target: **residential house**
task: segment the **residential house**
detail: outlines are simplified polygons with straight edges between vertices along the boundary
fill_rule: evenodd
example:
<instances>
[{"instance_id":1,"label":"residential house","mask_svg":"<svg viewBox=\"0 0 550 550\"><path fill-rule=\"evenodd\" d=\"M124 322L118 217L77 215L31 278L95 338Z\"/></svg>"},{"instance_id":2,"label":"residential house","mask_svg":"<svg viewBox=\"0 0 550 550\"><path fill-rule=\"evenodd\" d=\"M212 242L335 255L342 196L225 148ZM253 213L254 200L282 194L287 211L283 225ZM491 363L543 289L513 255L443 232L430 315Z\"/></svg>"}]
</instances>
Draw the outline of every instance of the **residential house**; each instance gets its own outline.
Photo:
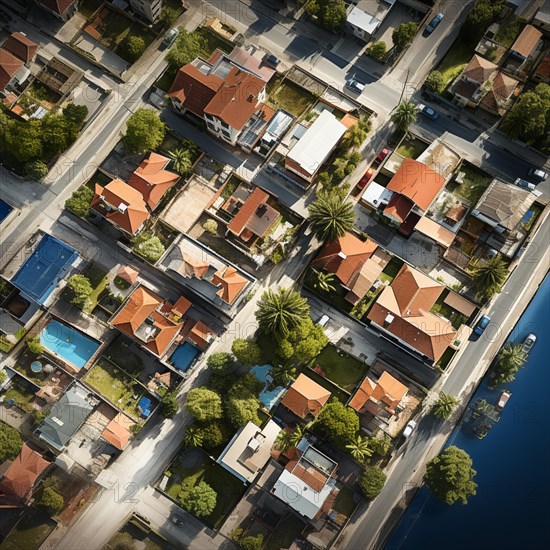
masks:
<instances>
[{"instance_id":1,"label":"residential house","mask_svg":"<svg viewBox=\"0 0 550 550\"><path fill-rule=\"evenodd\" d=\"M138 286L128 297L110 320L111 325L137 341L144 348L157 357L161 358L176 339L183 325L183 317L192 304L186 298L181 297L173 304L164 300L154 293L143 286Z\"/></svg>"},{"instance_id":2,"label":"residential house","mask_svg":"<svg viewBox=\"0 0 550 550\"><path fill-rule=\"evenodd\" d=\"M295 455L287 464L270 492L280 499L302 516L311 520L319 519L322 513L329 511L337 494L335 473L338 466L336 462L316 449L303 439L296 449Z\"/></svg>"},{"instance_id":3,"label":"residential house","mask_svg":"<svg viewBox=\"0 0 550 550\"><path fill-rule=\"evenodd\" d=\"M79 0L36 0L40 6L41 6L58 19L64 22L68 21L72 17L74 16L78 9Z\"/></svg>"},{"instance_id":4,"label":"residential house","mask_svg":"<svg viewBox=\"0 0 550 550\"><path fill-rule=\"evenodd\" d=\"M538 195L514 185L509 185L494 179L484 193L471 213L471 215L484 223L489 233L486 244L495 250L509 257L513 257L525 235L522 226L522 222Z\"/></svg>"},{"instance_id":5,"label":"residential house","mask_svg":"<svg viewBox=\"0 0 550 550\"><path fill-rule=\"evenodd\" d=\"M249 422L236 433L217 459L217 463L237 477L245 484L252 483L271 458L271 450L281 429L273 420L269 420L262 429L252 422Z\"/></svg>"},{"instance_id":6,"label":"residential house","mask_svg":"<svg viewBox=\"0 0 550 550\"><path fill-rule=\"evenodd\" d=\"M15 89L26 81L30 74L28 66L35 56L39 46L25 36L22 32L13 32L5 41L0 48L0 92L9 89Z\"/></svg>"},{"instance_id":7,"label":"residential house","mask_svg":"<svg viewBox=\"0 0 550 550\"><path fill-rule=\"evenodd\" d=\"M50 447L57 451L61 452L72 437L79 429L85 421L99 401L93 397L87 389L75 382L66 392L53 406L49 414L37 430L38 437Z\"/></svg>"},{"instance_id":8,"label":"residential house","mask_svg":"<svg viewBox=\"0 0 550 550\"><path fill-rule=\"evenodd\" d=\"M550 84L550 50L546 55L541 58L538 64L537 64L533 73L531 76L532 80L538 83L545 83Z\"/></svg>"},{"instance_id":9,"label":"residential house","mask_svg":"<svg viewBox=\"0 0 550 550\"><path fill-rule=\"evenodd\" d=\"M535 15L533 19L532 24L543 32L545 36L550 37L550 0L545 0L542 6L538 10Z\"/></svg>"},{"instance_id":10,"label":"residential house","mask_svg":"<svg viewBox=\"0 0 550 550\"><path fill-rule=\"evenodd\" d=\"M60 96L58 104L62 102L78 85L84 76L84 72L71 66L57 58L53 57L42 68L36 76L38 81Z\"/></svg>"},{"instance_id":11,"label":"residential house","mask_svg":"<svg viewBox=\"0 0 550 550\"><path fill-rule=\"evenodd\" d=\"M202 321L191 321L191 324L184 327L184 333L189 341L204 352L216 337L215 332Z\"/></svg>"},{"instance_id":12,"label":"residential house","mask_svg":"<svg viewBox=\"0 0 550 550\"><path fill-rule=\"evenodd\" d=\"M163 0L129 0L131 6L133 11L137 14L141 16L151 23L156 22L160 17L163 6Z\"/></svg>"},{"instance_id":13,"label":"residential house","mask_svg":"<svg viewBox=\"0 0 550 550\"><path fill-rule=\"evenodd\" d=\"M255 115L260 118L265 118L264 102L266 98L265 80L233 61L217 49L207 61L199 57L179 70L168 94L176 111L182 114L189 112L205 120L208 131L232 145L236 144L239 136L251 118Z\"/></svg>"},{"instance_id":14,"label":"residential house","mask_svg":"<svg viewBox=\"0 0 550 550\"><path fill-rule=\"evenodd\" d=\"M352 408L361 414L367 413L374 417L390 417L396 414L399 410L402 402L408 392L408 387L403 384L388 372L384 371L378 380L374 380L367 376L348 402L348 406Z\"/></svg>"},{"instance_id":15,"label":"residential house","mask_svg":"<svg viewBox=\"0 0 550 550\"><path fill-rule=\"evenodd\" d=\"M238 238L249 246L253 245L257 240L265 238L279 221L281 217L281 213L268 203L270 196L264 191L257 187L242 183L237 187L235 191L222 206L222 211L233 217L227 226L228 231L233 235Z\"/></svg>"},{"instance_id":16,"label":"residential house","mask_svg":"<svg viewBox=\"0 0 550 550\"><path fill-rule=\"evenodd\" d=\"M131 433L130 429L135 423L122 413L118 413L107 425L100 436L108 443L120 451L124 450L131 437Z\"/></svg>"},{"instance_id":17,"label":"residential house","mask_svg":"<svg viewBox=\"0 0 550 550\"><path fill-rule=\"evenodd\" d=\"M0 482L0 507L5 507L10 504L15 505L24 505L28 503L32 494L33 489L38 479L51 463L43 458L41 454L33 450L25 443L24 443L18 455L6 470Z\"/></svg>"},{"instance_id":18,"label":"residential house","mask_svg":"<svg viewBox=\"0 0 550 550\"><path fill-rule=\"evenodd\" d=\"M516 59L523 63L532 56L543 34L537 29L531 25L526 25L511 47L510 50L510 55Z\"/></svg>"},{"instance_id":19,"label":"residential house","mask_svg":"<svg viewBox=\"0 0 550 550\"><path fill-rule=\"evenodd\" d=\"M415 351L423 356L432 363L438 361L446 350L455 340L456 331L449 321L435 314L430 311L441 294L445 287L419 271L409 266L404 264L390 285L385 288L380 294L367 315L368 320L384 334L389 335L391 339L396 340L402 345Z\"/></svg>"},{"instance_id":20,"label":"residential house","mask_svg":"<svg viewBox=\"0 0 550 550\"><path fill-rule=\"evenodd\" d=\"M312 266L325 272L334 274L340 282L348 291L345 297L347 301L355 305L364 298L366 294L376 282L379 276L392 257L369 238L363 241L351 233L347 233L342 237L326 243L312 262Z\"/></svg>"},{"instance_id":21,"label":"residential house","mask_svg":"<svg viewBox=\"0 0 550 550\"><path fill-rule=\"evenodd\" d=\"M314 418L318 415L322 408L327 402L332 393L305 375L300 374L287 391L283 397L281 404L301 419Z\"/></svg>"},{"instance_id":22,"label":"residential house","mask_svg":"<svg viewBox=\"0 0 550 550\"><path fill-rule=\"evenodd\" d=\"M347 23L356 37L368 42L379 27L387 15L394 4L396 0L360 0L351 4L347 16Z\"/></svg>"},{"instance_id":23,"label":"residential house","mask_svg":"<svg viewBox=\"0 0 550 550\"><path fill-rule=\"evenodd\" d=\"M310 127L305 130L289 152L285 159L285 168L307 182L311 183L323 165L334 150L348 128L330 112L325 109L317 118Z\"/></svg>"},{"instance_id":24,"label":"residential house","mask_svg":"<svg viewBox=\"0 0 550 550\"><path fill-rule=\"evenodd\" d=\"M91 209L114 225L119 229L130 236L134 236L143 228L144 224L149 218L150 214L145 201L141 192L119 178L116 178L104 186L98 183L95 184L95 193L90 205Z\"/></svg>"}]
</instances>

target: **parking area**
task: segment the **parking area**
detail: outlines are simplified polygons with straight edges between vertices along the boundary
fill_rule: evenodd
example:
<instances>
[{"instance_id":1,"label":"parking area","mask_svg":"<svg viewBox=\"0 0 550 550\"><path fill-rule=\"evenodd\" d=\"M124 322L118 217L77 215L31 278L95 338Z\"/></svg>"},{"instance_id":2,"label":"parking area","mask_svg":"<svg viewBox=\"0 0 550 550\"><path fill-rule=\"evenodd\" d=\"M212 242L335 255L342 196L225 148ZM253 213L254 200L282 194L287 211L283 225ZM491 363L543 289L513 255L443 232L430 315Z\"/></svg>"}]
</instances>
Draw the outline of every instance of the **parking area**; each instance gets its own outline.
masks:
<instances>
[{"instance_id":1,"label":"parking area","mask_svg":"<svg viewBox=\"0 0 550 550\"><path fill-rule=\"evenodd\" d=\"M388 51L393 45L392 36L393 30L403 23L414 21L418 23L421 21L424 15L418 11L399 2L395 2L391 9L376 32L371 41L385 41Z\"/></svg>"}]
</instances>

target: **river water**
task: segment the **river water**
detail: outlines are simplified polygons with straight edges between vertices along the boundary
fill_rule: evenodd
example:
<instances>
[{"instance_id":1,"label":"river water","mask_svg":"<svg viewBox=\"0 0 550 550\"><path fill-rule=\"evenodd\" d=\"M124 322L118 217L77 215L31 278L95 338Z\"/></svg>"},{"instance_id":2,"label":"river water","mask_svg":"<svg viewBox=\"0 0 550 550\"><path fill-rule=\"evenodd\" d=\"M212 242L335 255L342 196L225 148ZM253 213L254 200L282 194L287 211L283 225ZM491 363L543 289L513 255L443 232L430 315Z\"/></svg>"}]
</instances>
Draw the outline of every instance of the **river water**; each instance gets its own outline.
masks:
<instances>
[{"instance_id":1,"label":"river water","mask_svg":"<svg viewBox=\"0 0 550 550\"><path fill-rule=\"evenodd\" d=\"M502 385L492 391L488 389L488 375L482 382L471 402L480 397L495 405L502 390L508 389L513 392L499 420L482 440L477 439L469 429L458 426L447 442L463 449L471 456L476 471L477 495L469 498L468 504L448 506L432 496L426 486L420 490L387 544L384 550L449 550L471 548L487 550L495 549L540 548L550 540L550 276L547 276L508 340L520 343L530 331L537 335L537 341L530 354L526 364L512 383Z\"/></svg>"}]
</instances>

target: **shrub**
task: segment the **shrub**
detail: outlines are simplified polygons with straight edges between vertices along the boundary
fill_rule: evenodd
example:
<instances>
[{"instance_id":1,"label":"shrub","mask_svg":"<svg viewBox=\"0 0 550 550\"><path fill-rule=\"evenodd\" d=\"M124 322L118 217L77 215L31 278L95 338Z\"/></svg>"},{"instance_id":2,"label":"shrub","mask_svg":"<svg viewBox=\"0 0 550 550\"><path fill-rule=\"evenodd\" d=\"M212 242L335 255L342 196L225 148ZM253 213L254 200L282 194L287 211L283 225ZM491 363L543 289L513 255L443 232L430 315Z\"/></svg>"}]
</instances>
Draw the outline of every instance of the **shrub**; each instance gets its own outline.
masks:
<instances>
[{"instance_id":1,"label":"shrub","mask_svg":"<svg viewBox=\"0 0 550 550\"><path fill-rule=\"evenodd\" d=\"M221 397L213 391L206 388L199 387L190 390L187 395L186 404L187 409L192 416L197 420L201 422L210 422L210 421L222 418L223 414Z\"/></svg>"},{"instance_id":2,"label":"shrub","mask_svg":"<svg viewBox=\"0 0 550 550\"><path fill-rule=\"evenodd\" d=\"M63 509L64 505L64 500L63 496L58 493L50 487L46 487L42 492L41 496L38 500L37 505L45 510L49 514L53 516L59 513Z\"/></svg>"},{"instance_id":3,"label":"shrub","mask_svg":"<svg viewBox=\"0 0 550 550\"><path fill-rule=\"evenodd\" d=\"M244 550L262 550L264 537L262 533L260 533L256 536L249 536L240 538L238 542L239 546Z\"/></svg>"},{"instance_id":4,"label":"shrub","mask_svg":"<svg viewBox=\"0 0 550 550\"><path fill-rule=\"evenodd\" d=\"M30 352L37 355L43 352L44 348L38 336L34 336L36 337L27 337L26 341L27 345L28 348Z\"/></svg>"},{"instance_id":5,"label":"shrub","mask_svg":"<svg viewBox=\"0 0 550 550\"><path fill-rule=\"evenodd\" d=\"M90 203L95 193L88 186L83 186L72 193L71 197L65 202L65 207L76 215L84 218L88 215Z\"/></svg>"},{"instance_id":6,"label":"shrub","mask_svg":"<svg viewBox=\"0 0 550 550\"><path fill-rule=\"evenodd\" d=\"M180 501L185 508L198 517L202 517L210 515L215 508L217 500L217 493L213 488L204 481L201 481L189 491L185 495Z\"/></svg>"},{"instance_id":7,"label":"shrub","mask_svg":"<svg viewBox=\"0 0 550 550\"><path fill-rule=\"evenodd\" d=\"M358 481L361 490L366 499L369 500L376 498L382 490L386 481L386 474L380 469L375 467L367 466Z\"/></svg>"},{"instance_id":8,"label":"shrub","mask_svg":"<svg viewBox=\"0 0 550 550\"><path fill-rule=\"evenodd\" d=\"M387 51L387 47L385 41L377 41L372 44L367 48L366 53L371 57L379 61L383 60L385 56Z\"/></svg>"},{"instance_id":9,"label":"shrub","mask_svg":"<svg viewBox=\"0 0 550 550\"><path fill-rule=\"evenodd\" d=\"M132 35L128 35L123 44L123 49L127 57L130 62L134 62L141 57L145 49L145 42L143 38L139 36Z\"/></svg>"},{"instance_id":10,"label":"shrub","mask_svg":"<svg viewBox=\"0 0 550 550\"><path fill-rule=\"evenodd\" d=\"M47 175L49 170L46 164L40 160L37 160L26 163L25 168L25 173L29 176L35 180L40 181Z\"/></svg>"},{"instance_id":11,"label":"shrub","mask_svg":"<svg viewBox=\"0 0 550 550\"><path fill-rule=\"evenodd\" d=\"M67 286L71 295L70 303L81 309L85 308L89 301L89 298L93 291L93 289L89 280L86 276L79 274L75 274L68 279Z\"/></svg>"},{"instance_id":12,"label":"shrub","mask_svg":"<svg viewBox=\"0 0 550 550\"><path fill-rule=\"evenodd\" d=\"M142 153L148 151L156 149L163 141L165 134L165 124L161 120L157 112L148 108L140 108L133 113L129 118L127 122L126 133L123 139L124 147L127 153L132 154Z\"/></svg>"},{"instance_id":13,"label":"shrub","mask_svg":"<svg viewBox=\"0 0 550 550\"><path fill-rule=\"evenodd\" d=\"M0 420L0 464L7 460L12 460L17 457L22 447L23 441L19 432L12 427Z\"/></svg>"},{"instance_id":14,"label":"shrub","mask_svg":"<svg viewBox=\"0 0 550 550\"><path fill-rule=\"evenodd\" d=\"M179 409L179 405L175 396L172 392L168 392L163 396L160 408L160 414L165 418L171 418L177 413Z\"/></svg>"},{"instance_id":15,"label":"shrub","mask_svg":"<svg viewBox=\"0 0 550 550\"><path fill-rule=\"evenodd\" d=\"M424 83L424 87L429 90L435 93L439 93L442 92L445 85L445 79L440 71L434 70L427 77Z\"/></svg>"},{"instance_id":16,"label":"shrub","mask_svg":"<svg viewBox=\"0 0 550 550\"><path fill-rule=\"evenodd\" d=\"M392 36L392 40L395 48L397 52L400 52L409 46L412 42L418 30L418 26L416 22L409 22L405 23L401 23L398 27L393 30Z\"/></svg>"},{"instance_id":17,"label":"shrub","mask_svg":"<svg viewBox=\"0 0 550 550\"><path fill-rule=\"evenodd\" d=\"M218 223L213 219L209 219L204 222L202 226L204 230L208 233L213 235L217 235L218 231Z\"/></svg>"},{"instance_id":18,"label":"shrub","mask_svg":"<svg viewBox=\"0 0 550 550\"><path fill-rule=\"evenodd\" d=\"M219 352L209 355L207 362L207 366L214 372L218 374L227 374L232 372L234 368L234 361L233 357L230 353L226 352Z\"/></svg>"},{"instance_id":19,"label":"shrub","mask_svg":"<svg viewBox=\"0 0 550 550\"><path fill-rule=\"evenodd\" d=\"M144 232L142 232L132 240L132 247L133 251L151 263L156 263L164 253L165 247L157 236Z\"/></svg>"}]
</instances>

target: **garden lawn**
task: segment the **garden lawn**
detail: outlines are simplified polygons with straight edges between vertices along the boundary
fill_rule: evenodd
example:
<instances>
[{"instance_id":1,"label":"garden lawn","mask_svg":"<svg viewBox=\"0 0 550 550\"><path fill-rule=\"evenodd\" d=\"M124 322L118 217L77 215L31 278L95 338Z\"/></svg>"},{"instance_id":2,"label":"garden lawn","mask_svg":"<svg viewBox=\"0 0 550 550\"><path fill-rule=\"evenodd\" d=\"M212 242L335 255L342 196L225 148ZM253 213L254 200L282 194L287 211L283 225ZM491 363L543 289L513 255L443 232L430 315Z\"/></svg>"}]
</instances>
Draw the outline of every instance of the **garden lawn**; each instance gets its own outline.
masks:
<instances>
[{"instance_id":1,"label":"garden lawn","mask_svg":"<svg viewBox=\"0 0 550 550\"><path fill-rule=\"evenodd\" d=\"M462 165L460 171L465 173L464 182L454 187L453 192L460 197L468 201L473 206L477 203L491 182L493 178L483 171L469 165Z\"/></svg>"},{"instance_id":2,"label":"garden lawn","mask_svg":"<svg viewBox=\"0 0 550 550\"><path fill-rule=\"evenodd\" d=\"M349 518L356 507L356 503L354 499L354 494L352 490L345 486L341 486L338 494L333 505L333 509Z\"/></svg>"},{"instance_id":3,"label":"garden lawn","mask_svg":"<svg viewBox=\"0 0 550 550\"><path fill-rule=\"evenodd\" d=\"M10 400L13 400L16 406L24 411L28 413L32 412L34 408L31 403L34 399L35 395L21 385L14 381L13 381L7 390L4 395L4 401L6 402Z\"/></svg>"},{"instance_id":4,"label":"garden lawn","mask_svg":"<svg viewBox=\"0 0 550 550\"><path fill-rule=\"evenodd\" d=\"M392 257L392 258L381 274L380 273L379 279L383 281L388 281L390 284L396 276L403 265L404 262L400 259L396 257Z\"/></svg>"},{"instance_id":5,"label":"garden lawn","mask_svg":"<svg viewBox=\"0 0 550 550\"><path fill-rule=\"evenodd\" d=\"M302 373L313 380L323 387L331 392L331 397L337 398L341 403L346 404L350 397L351 397L350 393L345 391L341 389L336 385L327 377L322 376L310 368L306 368ZM315 359L312 365L313 367L315 364Z\"/></svg>"},{"instance_id":6,"label":"garden lawn","mask_svg":"<svg viewBox=\"0 0 550 550\"><path fill-rule=\"evenodd\" d=\"M306 526L305 523L293 514L289 514L279 522L268 538L265 545L264 550L278 550L286 548L289 548L293 541L300 536Z\"/></svg>"},{"instance_id":7,"label":"garden lawn","mask_svg":"<svg viewBox=\"0 0 550 550\"><path fill-rule=\"evenodd\" d=\"M203 27L199 27L195 32L200 35L206 40L207 44L205 54L208 58L217 48L228 54L232 51L235 45L231 42L216 34L208 29Z\"/></svg>"},{"instance_id":8,"label":"garden lawn","mask_svg":"<svg viewBox=\"0 0 550 550\"><path fill-rule=\"evenodd\" d=\"M126 343L123 337L118 337L106 351L105 356L114 364L129 374L132 375L139 373L144 369L144 364L140 357L134 353L130 352Z\"/></svg>"},{"instance_id":9,"label":"garden lawn","mask_svg":"<svg viewBox=\"0 0 550 550\"><path fill-rule=\"evenodd\" d=\"M402 143L398 148L396 152L403 157L415 159L427 149L428 145L424 142L418 139L409 139L405 138Z\"/></svg>"},{"instance_id":10,"label":"garden lawn","mask_svg":"<svg viewBox=\"0 0 550 550\"><path fill-rule=\"evenodd\" d=\"M524 25L524 21L520 18L516 16L510 16L502 21L499 25L497 32L493 40L507 49L511 47Z\"/></svg>"},{"instance_id":11,"label":"garden lawn","mask_svg":"<svg viewBox=\"0 0 550 550\"><path fill-rule=\"evenodd\" d=\"M285 110L298 117L311 108L315 102L316 96L310 92L294 83L288 80L275 81L280 84L278 87L274 85L269 93L268 104L275 109L280 108Z\"/></svg>"},{"instance_id":12,"label":"garden lawn","mask_svg":"<svg viewBox=\"0 0 550 550\"><path fill-rule=\"evenodd\" d=\"M326 375L326 377L336 384L341 388L351 392L364 377L369 367L366 363L361 362L348 354L339 355L336 348L328 344L312 362L312 367L319 365Z\"/></svg>"},{"instance_id":13,"label":"garden lawn","mask_svg":"<svg viewBox=\"0 0 550 550\"><path fill-rule=\"evenodd\" d=\"M43 543L56 526L56 523L43 513L37 510L30 508L23 519L18 523L16 527L2 543L0 547L3 550L16 550L40 548Z\"/></svg>"},{"instance_id":14,"label":"garden lawn","mask_svg":"<svg viewBox=\"0 0 550 550\"><path fill-rule=\"evenodd\" d=\"M453 44L436 68L436 69L442 73L444 81L444 88L446 88L459 74L472 57L474 53L474 46L463 38L460 36Z\"/></svg>"},{"instance_id":15,"label":"garden lawn","mask_svg":"<svg viewBox=\"0 0 550 550\"><path fill-rule=\"evenodd\" d=\"M88 278L93 289L93 291L89 298L90 305L86 310L91 312L95 308L99 301L101 293L105 290L108 282L108 273L102 269L93 262L91 262L85 269L82 274Z\"/></svg>"}]
</instances>

